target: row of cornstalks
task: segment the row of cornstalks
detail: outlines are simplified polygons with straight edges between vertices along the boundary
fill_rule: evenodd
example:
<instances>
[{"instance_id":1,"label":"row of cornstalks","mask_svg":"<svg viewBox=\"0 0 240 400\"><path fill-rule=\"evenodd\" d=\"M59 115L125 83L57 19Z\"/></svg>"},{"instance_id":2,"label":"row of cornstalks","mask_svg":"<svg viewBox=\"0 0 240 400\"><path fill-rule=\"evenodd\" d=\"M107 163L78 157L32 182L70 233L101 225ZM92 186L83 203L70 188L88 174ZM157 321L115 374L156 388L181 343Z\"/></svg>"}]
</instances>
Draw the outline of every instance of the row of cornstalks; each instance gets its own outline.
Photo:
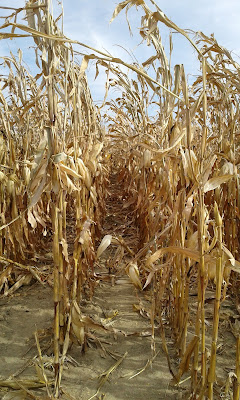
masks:
<instances>
[{"instance_id":1,"label":"row of cornstalks","mask_svg":"<svg viewBox=\"0 0 240 400\"><path fill-rule=\"evenodd\" d=\"M31 0L26 3L25 10L27 25L16 22L23 9L10 10L11 14L5 21L3 38L32 36L35 46L36 64L40 72L33 77L25 67L23 61L24 56L20 49L17 58L13 55L2 58L2 71L0 98L0 158L0 212L1 216L0 245L1 270L0 275L0 289L4 296L12 293L21 286L30 282L33 277L44 285L50 273L53 277L54 307L54 353L55 383L54 396L58 397L64 362L69 344L73 337L83 346L85 338L85 325L77 305L83 295L93 296L93 266L95 259L95 240L101 237L101 225L105 207L104 201L107 170L103 165L103 147L105 131L101 123L99 113L93 103L86 76L74 58L72 46L64 38L50 12L51 2L47 0L43 3ZM52 243L53 269L46 272L37 261L40 253L47 248L49 242Z\"/></svg>"},{"instance_id":2,"label":"row of cornstalks","mask_svg":"<svg viewBox=\"0 0 240 400\"><path fill-rule=\"evenodd\" d=\"M154 338L154 318L160 323L163 345L175 383L179 384L189 374L187 381L191 380L191 399L214 398L214 387L216 380L217 351L220 311L228 290L233 298L238 298L239 284L239 202L240 198L239 183L239 66L228 51L219 45L215 39L198 32L194 42L186 33L167 18L154 1L155 11L150 10L145 2L137 3L143 14L141 36L153 46L153 56L139 66L134 79L123 73L116 67L112 67L111 72L115 75L110 83L113 87L117 87L125 93L109 105L111 111L108 118L112 149L125 181L125 190L128 195L128 202L133 208L140 238L139 251L133 261L139 270L144 288L151 287L152 295L152 309L151 318ZM177 65L172 69L169 60L173 50L172 34L170 34L170 54L168 58L161 42L160 23L183 35L194 48L200 61L201 73L189 88L187 83L183 65ZM206 346L206 293L209 283L215 287L211 347L209 355ZM236 350L235 373L232 377L232 399L239 400L240 369L239 348L240 332L236 330ZM166 344L164 327L170 325L180 363L175 371ZM197 296L197 305L195 310L190 305L189 292L196 284ZM115 10L114 18L127 4L121 3ZM129 1L127 7L134 5L136 1ZM225 395L230 396L228 383ZM193 320L194 332L189 322ZM149 117L154 109L155 117Z\"/></svg>"}]
</instances>

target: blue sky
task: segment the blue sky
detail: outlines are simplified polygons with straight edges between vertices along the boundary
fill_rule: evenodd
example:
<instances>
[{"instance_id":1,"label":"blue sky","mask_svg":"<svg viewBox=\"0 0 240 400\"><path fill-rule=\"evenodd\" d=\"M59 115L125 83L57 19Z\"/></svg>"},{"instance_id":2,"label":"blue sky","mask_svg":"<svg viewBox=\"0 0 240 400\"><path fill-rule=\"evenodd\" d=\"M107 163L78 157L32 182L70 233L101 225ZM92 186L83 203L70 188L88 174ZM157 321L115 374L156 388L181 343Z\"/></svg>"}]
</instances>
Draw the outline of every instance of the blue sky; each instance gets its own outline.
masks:
<instances>
[{"instance_id":1,"label":"blue sky","mask_svg":"<svg viewBox=\"0 0 240 400\"><path fill-rule=\"evenodd\" d=\"M153 54L153 50L144 44L139 46L141 39L138 32L141 22L141 12L134 7L129 10L129 18L134 36L130 37L124 11L109 25L114 8L118 2L111 0L64 0L64 25L65 35L99 49L106 50L128 62L132 59L123 47L129 52L133 52L140 63ZM202 31L207 35L213 33L219 44L240 55L240 0L201 0L197 1L183 0L156 0L157 4L170 19L182 28ZM173 34L174 41L173 64L183 63L188 74L197 74L199 70L196 54L188 42L178 34ZM31 41L15 39L0 42L0 56L7 55L11 49L15 54L19 46L23 49L23 57L31 68L33 64L34 54L30 49ZM95 82L92 80L96 70L89 63L88 74L94 100L99 104L104 95L105 72L101 73ZM24 5L24 0L0 0L0 5L5 6L20 7ZM167 52L168 46L168 30L159 24L163 44ZM58 14L57 2L54 0L54 11ZM153 9L152 5L146 0L147 4ZM0 14L4 15L1 9Z\"/></svg>"}]
</instances>

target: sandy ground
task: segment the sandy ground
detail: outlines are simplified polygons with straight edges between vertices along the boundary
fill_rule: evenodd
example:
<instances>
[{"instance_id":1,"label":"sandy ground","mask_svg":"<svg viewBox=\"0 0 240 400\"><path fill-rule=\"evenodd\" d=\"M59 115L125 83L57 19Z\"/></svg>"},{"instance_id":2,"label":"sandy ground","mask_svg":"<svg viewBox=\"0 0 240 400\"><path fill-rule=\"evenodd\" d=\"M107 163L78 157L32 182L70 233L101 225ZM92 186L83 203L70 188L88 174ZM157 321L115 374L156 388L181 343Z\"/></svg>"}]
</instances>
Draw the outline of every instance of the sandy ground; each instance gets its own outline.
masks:
<instances>
[{"instance_id":1,"label":"sandy ground","mask_svg":"<svg viewBox=\"0 0 240 400\"><path fill-rule=\"evenodd\" d=\"M131 379L130 378L141 370L153 356L151 349L151 327L148 319L141 316L133 310L133 305L139 302L127 277L118 280L113 287L110 282L99 283L92 302L87 302L82 307L82 311L96 320L105 319L114 309L116 316L109 320L109 325L125 333L95 333L101 344L93 338L89 340L89 346L84 354L75 343L70 350L64 369L62 388L76 399L87 400L98 390L101 374L112 366L127 352L126 356L101 389L98 398L115 399L135 399L144 400L146 396L150 399L172 399L181 398L181 392L175 390L170 386L171 376L168 370L166 359L161 349L160 339L156 338L156 357L144 371ZM51 287L42 288L37 283L28 288L21 290L12 299L0 299L1 330L0 339L0 352L1 356L0 371L1 378L6 379L12 374L18 379L22 379L27 376L36 377L36 371L32 361L37 352L33 334L36 329L41 330L51 328L53 316L52 298ZM47 369L49 376L53 376L51 346L49 351L46 351L50 365ZM4 390L0 394L0 398L4 398ZM43 342L43 349L47 341L47 337Z\"/></svg>"}]
</instances>

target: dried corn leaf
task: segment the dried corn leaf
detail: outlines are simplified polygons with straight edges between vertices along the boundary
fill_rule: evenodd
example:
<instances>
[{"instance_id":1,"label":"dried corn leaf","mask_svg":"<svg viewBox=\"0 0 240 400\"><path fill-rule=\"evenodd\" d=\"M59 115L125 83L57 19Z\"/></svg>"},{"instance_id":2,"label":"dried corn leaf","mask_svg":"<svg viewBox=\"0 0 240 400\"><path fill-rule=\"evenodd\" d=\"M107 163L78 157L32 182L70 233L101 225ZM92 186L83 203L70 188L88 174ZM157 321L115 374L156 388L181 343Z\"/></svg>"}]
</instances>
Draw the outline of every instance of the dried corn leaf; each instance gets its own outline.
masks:
<instances>
[{"instance_id":1,"label":"dried corn leaf","mask_svg":"<svg viewBox=\"0 0 240 400\"><path fill-rule=\"evenodd\" d=\"M173 144L173 145L165 149L156 149L144 143L140 143L141 146L147 149L153 151L151 152L157 153L161 156L166 154L175 148L181 141L186 134L186 133L185 129L176 140ZM156 156L152 159L154 160L158 160L160 158L157 156Z\"/></svg>"},{"instance_id":2,"label":"dried corn leaf","mask_svg":"<svg viewBox=\"0 0 240 400\"><path fill-rule=\"evenodd\" d=\"M153 268L155 269L151 270L143 287L144 290L151 282L153 278L155 273L166 267L169 267L170 264L168 263L164 263L166 264L162 264L155 267Z\"/></svg>"},{"instance_id":3,"label":"dried corn leaf","mask_svg":"<svg viewBox=\"0 0 240 400\"><path fill-rule=\"evenodd\" d=\"M65 172L66 174L71 176L75 178L82 179L82 176L78 174L76 170L72 170L74 169L68 167L60 162L59 164L58 162L58 166L60 170Z\"/></svg>"},{"instance_id":4,"label":"dried corn leaf","mask_svg":"<svg viewBox=\"0 0 240 400\"><path fill-rule=\"evenodd\" d=\"M142 290L142 285L139 276L139 272L137 264L133 263L130 263L127 268L127 273L131 281L134 285L137 288L141 290Z\"/></svg>"},{"instance_id":5,"label":"dried corn leaf","mask_svg":"<svg viewBox=\"0 0 240 400\"><path fill-rule=\"evenodd\" d=\"M97 259L98 259L111 243L112 241L112 235L105 235L100 244L97 251L97 256L96 254Z\"/></svg>"},{"instance_id":6,"label":"dried corn leaf","mask_svg":"<svg viewBox=\"0 0 240 400\"><path fill-rule=\"evenodd\" d=\"M29 285L32 279L32 275L23 275L25 276L20 276L15 284L8 290L4 292L4 296L8 296L12 294L16 291L22 286L25 285Z\"/></svg>"},{"instance_id":7,"label":"dried corn leaf","mask_svg":"<svg viewBox=\"0 0 240 400\"><path fill-rule=\"evenodd\" d=\"M108 330L107 328L100 324L96 322L91 318L89 316L83 315L76 301L74 301L73 304L71 316L72 316L72 321L78 328L82 328L96 330L100 330L100 331L104 330L104 331Z\"/></svg>"},{"instance_id":8,"label":"dried corn leaf","mask_svg":"<svg viewBox=\"0 0 240 400\"><path fill-rule=\"evenodd\" d=\"M213 190L220 186L221 184L225 183L234 177L231 175L227 174L229 175L217 176L212 178L208 180L205 184L203 189L204 193L206 193L211 190Z\"/></svg>"},{"instance_id":9,"label":"dried corn leaf","mask_svg":"<svg viewBox=\"0 0 240 400\"><path fill-rule=\"evenodd\" d=\"M181 362L179 366L179 369L177 377L176 377L178 382L184 373L188 371L190 362L190 359L193 352L197 343L198 343L199 339L197 336L194 336L190 343L189 344L185 352Z\"/></svg>"},{"instance_id":10,"label":"dried corn leaf","mask_svg":"<svg viewBox=\"0 0 240 400\"><path fill-rule=\"evenodd\" d=\"M11 266L9 266L3 270L0 275L0 291L1 291L4 284L7 283L9 278L10 278L12 271L13 267Z\"/></svg>"},{"instance_id":11,"label":"dried corn leaf","mask_svg":"<svg viewBox=\"0 0 240 400\"><path fill-rule=\"evenodd\" d=\"M64 258L67 263L69 263L68 252L68 245L65 239L63 237L60 242L60 243L62 247L62 253Z\"/></svg>"},{"instance_id":12,"label":"dried corn leaf","mask_svg":"<svg viewBox=\"0 0 240 400\"><path fill-rule=\"evenodd\" d=\"M39 181L38 180L38 185L36 190L35 191L31 196L29 204L29 208L33 207L40 199L41 196L44 191L44 190L46 186L46 182L47 174L45 170L45 174L42 178L39 185Z\"/></svg>"},{"instance_id":13,"label":"dried corn leaf","mask_svg":"<svg viewBox=\"0 0 240 400\"><path fill-rule=\"evenodd\" d=\"M61 182L63 185L62 187L66 190L67 190L70 195L73 191L78 191L78 189L74 184L67 174L66 172L62 171L60 173L61 178Z\"/></svg>"},{"instance_id":14,"label":"dried corn leaf","mask_svg":"<svg viewBox=\"0 0 240 400\"><path fill-rule=\"evenodd\" d=\"M140 4L144 2L141 0L126 0L118 4L113 13L112 17L110 21L111 24L113 21L122 10L127 6L132 3L133 6L134 2L136 4Z\"/></svg>"},{"instance_id":15,"label":"dried corn leaf","mask_svg":"<svg viewBox=\"0 0 240 400\"><path fill-rule=\"evenodd\" d=\"M228 266L229 267L234 271L238 273L240 273L240 262L236 260L230 251L224 245L222 246L224 253L225 253L228 260L229 261Z\"/></svg>"},{"instance_id":16,"label":"dried corn leaf","mask_svg":"<svg viewBox=\"0 0 240 400\"><path fill-rule=\"evenodd\" d=\"M44 228L46 228L46 224L42 217L40 216L36 207L36 204L33 208L33 214L37 222Z\"/></svg>"},{"instance_id":17,"label":"dried corn leaf","mask_svg":"<svg viewBox=\"0 0 240 400\"><path fill-rule=\"evenodd\" d=\"M186 248L182 248L174 246L170 246L168 247L159 249L148 258L146 262L146 266L148 267L156 261L163 255L169 252L172 253L176 254L180 254L186 257L188 257L198 262L200 260L200 256L198 251L196 251Z\"/></svg>"},{"instance_id":18,"label":"dried corn leaf","mask_svg":"<svg viewBox=\"0 0 240 400\"><path fill-rule=\"evenodd\" d=\"M37 222L33 215L32 211L30 210L32 209L28 209L28 221L32 228L35 229L36 229L37 225Z\"/></svg>"},{"instance_id":19,"label":"dried corn leaf","mask_svg":"<svg viewBox=\"0 0 240 400\"><path fill-rule=\"evenodd\" d=\"M27 389L41 388L45 386L45 383L39 382L39 380L34 378L17 379L13 379L9 378L11 379L1 380L0 381L0 387L6 387L14 389L21 389L21 387L23 387Z\"/></svg>"},{"instance_id":20,"label":"dried corn leaf","mask_svg":"<svg viewBox=\"0 0 240 400\"><path fill-rule=\"evenodd\" d=\"M85 335L85 331L84 326L82 326L76 325L73 321L72 324L72 329L75 335L79 341L79 342L81 345L84 344Z\"/></svg>"}]
</instances>

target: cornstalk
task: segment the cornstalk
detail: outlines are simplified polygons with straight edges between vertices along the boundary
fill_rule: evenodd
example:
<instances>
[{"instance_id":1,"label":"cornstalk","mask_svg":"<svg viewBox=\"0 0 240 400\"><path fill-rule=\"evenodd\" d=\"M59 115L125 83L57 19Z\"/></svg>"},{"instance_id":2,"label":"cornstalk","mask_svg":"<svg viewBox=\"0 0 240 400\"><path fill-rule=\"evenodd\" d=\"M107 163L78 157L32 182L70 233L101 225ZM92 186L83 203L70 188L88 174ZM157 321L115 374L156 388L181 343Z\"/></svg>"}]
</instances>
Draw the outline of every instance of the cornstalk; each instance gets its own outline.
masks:
<instances>
[{"instance_id":1,"label":"cornstalk","mask_svg":"<svg viewBox=\"0 0 240 400\"><path fill-rule=\"evenodd\" d=\"M236 230L237 224L236 218L237 200L237 178L235 170L236 166L235 159L236 161L235 152L235 123L239 113L239 109L237 108L236 114L234 119L233 112L233 107L231 104L231 132L230 139L231 149L233 157L232 162L233 164L234 178L228 187L230 186L231 190L232 203L231 212L232 213L231 220L231 232L232 236L231 241L232 246L231 251L235 258L237 249L237 234ZM233 400L239 400L240 396L240 335L238 335L236 341L236 364L235 373L236 377L234 381L233 390ZM225 298L227 289L227 285L229 280L229 276L227 279L227 283L224 288L223 298ZM237 283L235 277L235 288L237 288Z\"/></svg>"},{"instance_id":2,"label":"cornstalk","mask_svg":"<svg viewBox=\"0 0 240 400\"><path fill-rule=\"evenodd\" d=\"M198 274L198 302L196 326L195 334L200 338L201 334L201 388L204 387L206 379L206 361L205 338L205 309L204 309L207 274L205 266L204 255L205 246L204 239L206 233L205 228L204 196L203 188L200 182L198 190L199 205L198 210L198 237L200 260ZM203 89L204 93L203 98L203 126L201 143L200 164L200 177L203 172L204 165L203 165L206 146L207 132L206 119L207 107L206 84L206 62L204 57L202 60L202 67ZM192 375L193 383L193 388L196 389L197 383L198 360L199 346L199 340L195 349L194 356L193 377Z\"/></svg>"},{"instance_id":3,"label":"cornstalk","mask_svg":"<svg viewBox=\"0 0 240 400\"><path fill-rule=\"evenodd\" d=\"M181 329L178 340L178 347L180 351L180 356L182 357L186 350L187 329L188 323L188 316L189 304L188 306L189 298L189 279L188 272L190 267L190 263L189 259L190 258L186 259L181 255L181 279L182 283L181 290L180 310L179 308L180 315L179 320ZM184 247L185 245L186 226L185 221L181 227L181 246ZM183 211L182 213L182 220L183 218ZM182 203L183 205L183 200Z\"/></svg>"},{"instance_id":4,"label":"cornstalk","mask_svg":"<svg viewBox=\"0 0 240 400\"><path fill-rule=\"evenodd\" d=\"M58 233L59 225L59 210L56 203L53 210L53 230L54 234L53 239L53 248L54 270L54 359L55 377L59 376L58 375L59 367L59 330L60 314L59 291L59 272L58 268L59 264L59 237Z\"/></svg>"},{"instance_id":5,"label":"cornstalk","mask_svg":"<svg viewBox=\"0 0 240 400\"><path fill-rule=\"evenodd\" d=\"M215 201L214 211L216 226L217 243L218 251L218 257L216 261L216 291L214 307L214 314L213 329L211 349L210 366L208 372L208 396L210 400L213 400L213 386L215 381L216 359L216 353L218 333L219 319L220 310L221 292L223 277L223 260L222 237L222 219L219 213L218 207Z\"/></svg>"},{"instance_id":6,"label":"cornstalk","mask_svg":"<svg viewBox=\"0 0 240 400\"><path fill-rule=\"evenodd\" d=\"M187 334L188 321L189 309L189 283L190 279L188 275L188 272L190 268L189 258L187 261L188 269L186 273L185 283L184 302L183 307L184 305L183 314L184 314L183 321L183 328L181 342L181 349L182 355L184 354L186 350Z\"/></svg>"},{"instance_id":7,"label":"cornstalk","mask_svg":"<svg viewBox=\"0 0 240 400\"><path fill-rule=\"evenodd\" d=\"M79 292L81 289L81 274L79 277L79 271L81 263L79 260L82 248L82 246L79 240L80 235L82 226L81 219L82 204L81 199L81 192L79 191L77 192L76 205L76 239L74 248L74 252L73 256L74 260L74 276L72 290L72 301L76 300L76 298L79 299Z\"/></svg>"},{"instance_id":8,"label":"cornstalk","mask_svg":"<svg viewBox=\"0 0 240 400\"><path fill-rule=\"evenodd\" d=\"M188 317L188 306L189 284L189 279L187 275L188 270L187 268L188 262L182 255L180 259L181 263L181 291L180 296L179 319L179 323L180 327L179 332L178 346L180 350L180 355L183 356L186 350L187 325ZM185 222L183 218L183 207L184 201L182 197L181 205L181 209L182 221L184 221L181 226L181 246L184 247L185 245L186 226Z\"/></svg>"},{"instance_id":9,"label":"cornstalk","mask_svg":"<svg viewBox=\"0 0 240 400\"><path fill-rule=\"evenodd\" d=\"M65 321L64 312L64 261L63 257L62 244L60 244L63 238L63 234L64 206L63 193L61 189L59 200L58 226L58 234L59 256L59 263L58 267L59 273L59 325L60 331L59 342L60 346L62 346L64 341L64 319Z\"/></svg>"},{"instance_id":10,"label":"cornstalk","mask_svg":"<svg viewBox=\"0 0 240 400\"><path fill-rule=\"evenodd\" d=\"M57 399L59 395L59 384L60 386L59 378L60 336L60 325L62 325L63 321L61 302L62 290L62 278L59 276L63 275L63 267L62 252L60 252L59 239L62 234L62 222L60 216L60 211L63 204L62 191L61 191L58 196L54 196L55 203L53 207L53 224L54 228L53 247L54 271L54 357L55 379L55 395ZM47 43L48 45L48 64L45 73L48 73L45 77L47 81L48 106L49 122L50 126L48 130L52 148L51 150L54 155L57 151L57 144L54 132L55 130L55 123L57 112L57 107L54 90L54 81L55 71L54 60L55 56L53 46L53 41L49 39ZM52 25L50 13L50 0L45 1L46 6L45 10L45 30L47 34L52 34ZM52 179L54 176L52 173ZM63 337L61 339L63 343Z\"/></svg>"}]
</instances>

